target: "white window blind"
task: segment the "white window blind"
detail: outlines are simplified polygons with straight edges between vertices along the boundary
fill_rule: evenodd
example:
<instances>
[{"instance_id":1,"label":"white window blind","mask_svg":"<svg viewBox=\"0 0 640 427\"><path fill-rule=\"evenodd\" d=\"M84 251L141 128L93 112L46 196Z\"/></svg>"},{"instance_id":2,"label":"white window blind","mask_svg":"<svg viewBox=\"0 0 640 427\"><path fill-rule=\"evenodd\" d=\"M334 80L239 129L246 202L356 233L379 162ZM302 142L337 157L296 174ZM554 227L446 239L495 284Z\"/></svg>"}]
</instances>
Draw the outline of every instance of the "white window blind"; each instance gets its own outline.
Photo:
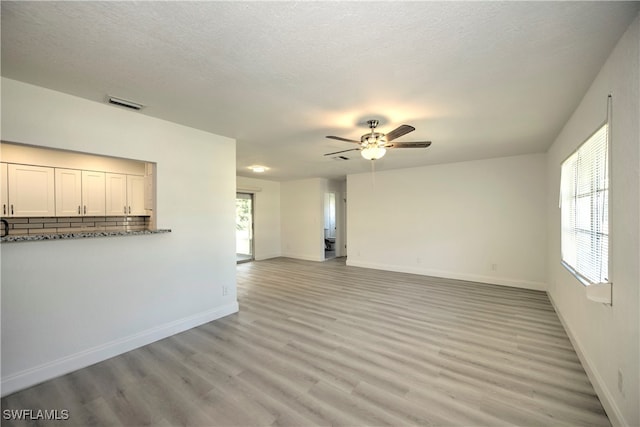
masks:
<instances>
[{"instance_id":1,"label":"white window blind","mask_svg":"<svg viewBox=\"0 0 640 427\"><path fill-rule=\"evenodd\" d=\"M609 259L608 255L609 235L608 212L609 208L608 149L608 123L605 123L566 160L562 163L561 172L561 248L563 264L585 284L608 283L608 273Z\"/></svg>"}]
</instances>

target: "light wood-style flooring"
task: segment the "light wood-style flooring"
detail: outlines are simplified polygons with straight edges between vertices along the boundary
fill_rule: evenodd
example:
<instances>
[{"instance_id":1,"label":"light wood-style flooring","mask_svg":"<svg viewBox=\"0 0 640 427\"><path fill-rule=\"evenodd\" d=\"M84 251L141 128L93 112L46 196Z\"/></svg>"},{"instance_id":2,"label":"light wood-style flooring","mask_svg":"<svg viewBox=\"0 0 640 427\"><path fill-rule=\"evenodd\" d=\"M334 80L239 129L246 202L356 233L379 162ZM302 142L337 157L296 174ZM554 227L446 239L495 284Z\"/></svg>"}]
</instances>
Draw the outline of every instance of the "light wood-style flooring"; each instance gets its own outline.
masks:
<instances>
[{"instance_id":1,"label":"light wood-style flooring","mask_svg":"<svg viewBox=\"0 0 640 427\"><path fill-rule=\"evenodd\" d=\"M545 292L350 267L340 258L321 263L281 258L237 265L240 312L3 398L2 409L69 409L70 421L42 422L33 425L194 426L408 426L412 425L473 426L610 426L609 421ZM2 426L26 425L3 420Z\"/></svg>"}]
</instances>

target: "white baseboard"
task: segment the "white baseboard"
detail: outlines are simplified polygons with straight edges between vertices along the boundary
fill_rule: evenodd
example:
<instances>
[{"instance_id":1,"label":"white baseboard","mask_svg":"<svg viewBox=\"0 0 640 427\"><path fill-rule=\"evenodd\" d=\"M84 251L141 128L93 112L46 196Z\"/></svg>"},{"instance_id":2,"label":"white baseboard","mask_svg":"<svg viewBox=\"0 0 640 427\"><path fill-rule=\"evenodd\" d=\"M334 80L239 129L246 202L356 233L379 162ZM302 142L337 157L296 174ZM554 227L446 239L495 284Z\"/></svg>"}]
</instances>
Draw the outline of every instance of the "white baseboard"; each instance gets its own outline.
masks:
<instances>
[{"instance_id":1,"label":"white baseboard","mask_svg":"<svg viewBox=\"0 0 640 427\"><path fill-rule=\"evenodd\" d=\"M416 267L403 266L373 263L358 261L354 261L347 258L347 265L352 266L374 269L398 272L460 280L499 285L535 290L546 291L548 286L545 283L508 278L462 273L440 270Z\"/></svg>"},{"instance_id":2,"label":"white baseboard","mask_svg":"<svg viewBox=\"0 0 640 427\"><path fill-rule=\"evenodd\" d=\"M291 253L285 253L280 256L287 258L290 258L303 260L312 261L324 261L324 257L320 257L316 255L295 254Z\"/></svg>"},{"instance_id":3,"label":"white baseboard","mask_svg":"<svg viewBox=\"0 0 640 427\"><path fill-rule=\"evenodd\" d=\"M1 395L4 396L42 382L94 364L107 359L168 337L203 324L234 313L239 310L238 301L212 310L200 313L159 326L119 339L69 355L59 359L3 377L1 381Z\"/></svg>"},{"instance_id":4,"label":"white baseboard","mask_svg":"<svg viewBox=\"0 0 640 427\"><path fill-rule=\"evenodd\" d=\"M275 254L270 254L258 256L255 257L256 262L257 261L270 259L279 257L283 256L279 253Z\"/></svg>"},{"instance_id":5,"label":"white baseboard","mask_svg":"<svg viewBox=\"0 0 640 427\"><path fill-rule=\"evenodd\" d=\"M562 314L558 308L551 294L547 292L549 299L565 330L587 375L593 386L595 391L599 398L612 425L615 426L629 426L617 405L614 398L605 383L588 356L584 351L580 342L569 327Z\"/></svg>"}]
</instances>

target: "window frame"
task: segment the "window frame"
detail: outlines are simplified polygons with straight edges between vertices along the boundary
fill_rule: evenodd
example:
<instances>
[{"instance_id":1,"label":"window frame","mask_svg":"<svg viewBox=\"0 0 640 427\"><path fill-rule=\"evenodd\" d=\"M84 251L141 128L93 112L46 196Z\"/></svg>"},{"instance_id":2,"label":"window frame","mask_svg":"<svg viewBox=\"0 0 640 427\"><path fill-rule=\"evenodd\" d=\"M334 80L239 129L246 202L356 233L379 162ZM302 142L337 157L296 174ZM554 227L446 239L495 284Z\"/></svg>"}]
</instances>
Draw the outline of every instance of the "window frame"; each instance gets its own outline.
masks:
<instances>
[{"instance_id":1,"label":"window frame","mask_svg":"<svg viewBox=\"0 0 640 427\"><path fill-rule=\"evenodd\" d=\"M611 225L610 221L611 203L611 123L608 118L600 124L582 143L561 162L560 167L560 244L560 252L561 264L584 286L611 284ZM564 200L563 193L564 186L563 177L563 170L565 163L575 155L597 134L604 128L606 127L605 174L605 179L606 185L604 189L601 188L591 189L589 193L590 202L590 209L592 207L594 195L601 191L606 191L606 197L605 201L606 205L607 231L606 235L607 239L607 257L606 261L607 271L606 277L603 281L593 282L583 274L575 267L565 260L563 246L564 226L563 204ZM575 206L577 205L576 200L581 197L575 190L572 196ZM588 233L590 235L596 234L592 226ZM574 230L578 228L576 224L577 220L574 223ZM579 249L576 243L576 254ZM575 179L577 183L577 176Z\"/></svg>"}]
</instances>

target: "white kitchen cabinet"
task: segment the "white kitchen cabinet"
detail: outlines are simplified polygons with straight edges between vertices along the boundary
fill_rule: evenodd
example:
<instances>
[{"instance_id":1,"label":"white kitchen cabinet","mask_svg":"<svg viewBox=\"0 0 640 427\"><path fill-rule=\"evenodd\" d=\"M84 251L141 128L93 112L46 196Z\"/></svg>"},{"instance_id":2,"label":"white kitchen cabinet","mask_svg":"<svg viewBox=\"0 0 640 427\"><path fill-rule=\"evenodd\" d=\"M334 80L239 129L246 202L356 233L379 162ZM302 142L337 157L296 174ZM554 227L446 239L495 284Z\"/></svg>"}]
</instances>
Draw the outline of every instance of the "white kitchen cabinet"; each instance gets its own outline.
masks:
<instances>
[{"instance_id":1,"label":"white kitchen cabinet","mask_svg":"<svg viewBox=\"0 0 640 427\"><path fill-rule=\"evenodd\" d=\"M106 215L111 216L124 215L128 213L127 204L127 184L126 175L122 174L106 173L105 176L106 200Z\"/></svg>"},{"instance_id":2,"label":"white kitchen cabinet","mask_svg":"<svg viewBox=\"0 0 640 427\"><path fill-rule=\"evenodd\" d=\"M82 216L81 208L82 204L82 174L80 170L55 168L55 190L56 212L56 216Z\"/></svg>"},{"instance_id":3,"label":"white kitchen cabinet","mask_svg":"<svg viewBox=\"0 0 640 427\"><path fill-rule=\"evenodd\" d=\"M55 175L56 199L56 216L105 216L105 172L84 171L69 169L65 169L55 168Z\"/></svg>"},{"instance_id":4,"label":"white kitchen cabinet","mask_svg":"<svg viewBox=\"0 0 640 427\"><path fill-rule=\"evenodd\" d=\"M106 215L106 199L105 176L105 172L87 171L82 171L82 197L83 207L82 209L83 215L90 216L102 216Z\"/></svg>"},{"instance_id":5,"label":"white kitchen cabinet","mask_svg":"<svg viewBox=\"0 0 640 427\"><path fill-rule=\"evenodd\" d=\"M32 166L16 164L8 164L8 193L9 211L8 215L14 217L51 217L55 216L55 178L54 168L48 167Z\"/></svg>"},{"instance_id":6,"label":"white kitchen cabinet","mask_svg":"<svg viewBox=\"0 0 640 427\"><path fill-rule=\"evenodd\" d=\"M8 169L6 163L0 163L0 214L4 217L8 216L9 211L8 190L8 184L7 180L8 176Z\"/></svg>"},{"instance_id":7,"label":"white kitchen cabinet","mask_svg":"<svg viewBox=\"0 0 640 427\"><path fill-rule=\"evenodd\" d=\"M127 206L129 215L146 215L145 206L145 181L144 176L127 175Z\"/></svg>"},{"instance_id":8,"label":"white kitchen cabinet","mask_svg":"<svg viewBox=\"0 0 640 427\"><path fill-rule=\"evenodd\" d=\"M146 213L144 205L145 201L145 185L144 176L106 173L106 215L145 215Z\"/></svg>"}]
</instances>

